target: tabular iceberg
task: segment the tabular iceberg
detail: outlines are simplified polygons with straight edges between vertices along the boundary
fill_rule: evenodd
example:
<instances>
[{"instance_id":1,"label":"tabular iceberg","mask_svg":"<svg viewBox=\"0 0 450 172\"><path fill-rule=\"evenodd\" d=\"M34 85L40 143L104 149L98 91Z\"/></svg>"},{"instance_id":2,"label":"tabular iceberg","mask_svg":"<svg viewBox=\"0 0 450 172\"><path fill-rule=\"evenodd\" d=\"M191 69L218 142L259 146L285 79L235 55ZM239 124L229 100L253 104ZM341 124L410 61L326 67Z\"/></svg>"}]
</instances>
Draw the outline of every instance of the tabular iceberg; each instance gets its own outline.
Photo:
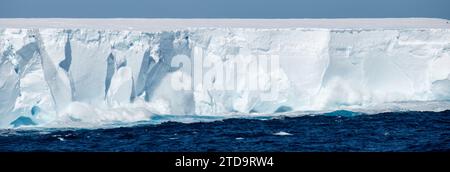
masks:
<instances>
[{"instance_id":1,"label":"tabular iceberg","mask_svg":"<svg viewBox=\"0 0 450 172\"><path fill-rule=\"evenodd\" d=\"M280 112L297 111L322 111L353 108L363 109L402 102L439 102L429 110L441 110L450 109L450 25L447 21L438 20L447 24L435 28L343 27L338 28L322 27L220 27L191 27L171 29L149 30L90 28L75 27L56 28L8 27L5 23L0 30L0 127L4 128L25 122L42 126L60 127L77 126L95 126L117 122L133 122L150 119L153 114L196 115L258 114L269 115ZM179 90L174 88L173 80L185 75L181 67L173 65L173 59L180 55L191 59L202 54L202 84L193 85L192 89ZM214 66L233 69L235 75L242 76L251 73L259 79L240 77L236 80L223 79L226 74L210 72ZM261 58L276 55L279 70L275 71L258 68L253 69L251 64L262 65ZM246 89L256 81L265 88L261 90ZM261 96L269 92L277 94L269 101ZM232 82L232 89L217 89L218 85L225 87ZM243 66L243 70L234 70L236 64ZM399 110L409 110L407 105ZM195 78L187 78L190 82Z\"/></svg>"}]
</instances>

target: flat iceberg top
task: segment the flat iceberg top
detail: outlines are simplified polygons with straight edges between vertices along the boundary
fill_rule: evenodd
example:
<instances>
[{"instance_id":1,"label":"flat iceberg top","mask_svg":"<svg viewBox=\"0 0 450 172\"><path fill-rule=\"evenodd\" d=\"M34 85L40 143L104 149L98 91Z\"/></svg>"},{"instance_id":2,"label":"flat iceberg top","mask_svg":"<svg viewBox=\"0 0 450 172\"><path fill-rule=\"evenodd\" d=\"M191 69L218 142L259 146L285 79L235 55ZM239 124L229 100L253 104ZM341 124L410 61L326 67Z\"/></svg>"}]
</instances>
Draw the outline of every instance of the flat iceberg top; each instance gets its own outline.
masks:
<instances>
[{"instance_id":1,"label":"flat iceberg top","mask_svg":"<svg viewBox=\"0 0 450 172\"><path fill-rule=\"evenodd\" d=\"M78 19L74 18L70 19L52 18L41 19L43 18L29 19L19 18L17 19L0 19L0 28L67 28L72 29L76 28L93 29L120 30L158 31L190 28L213 27L238 28L313 28L336 29L397 29L410 28L417 29L426 28L450 29L450 21L445 19L427 18L394 18L360 19L155 19L92 19Z\"/></svg>"}]
</instances>

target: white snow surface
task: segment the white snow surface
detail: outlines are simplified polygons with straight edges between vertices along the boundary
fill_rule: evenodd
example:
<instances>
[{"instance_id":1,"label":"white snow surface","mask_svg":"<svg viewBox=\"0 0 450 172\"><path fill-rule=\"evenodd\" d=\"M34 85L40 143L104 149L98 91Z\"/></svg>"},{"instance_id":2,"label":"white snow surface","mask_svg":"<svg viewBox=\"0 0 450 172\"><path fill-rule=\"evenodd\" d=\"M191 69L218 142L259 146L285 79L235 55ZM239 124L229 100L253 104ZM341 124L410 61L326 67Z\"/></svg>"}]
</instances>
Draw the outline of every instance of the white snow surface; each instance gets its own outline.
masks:
<instances>
[{"instance_id":1,"label":"white snow surface","mask_svg":"<svg viewBox=\"0 0 450 172\"><path fill-rule=\"evenodd\" d=\"M0 128L11 128L14 120L21 116L31 118L39 127L95 127L116 123L128 123L151 120L153 115L204 116L228 117L233 116L282 115L324 112L342 109L372 113L388 111L422 110L439 111L450 109L450 25L448 20L439 19L413 18L409 19L0 19ZM170 80L184 71L170 66L172 58L177 55L192 57L200 49L204 57L204 63L219 63L225 67L236 63L241 64L258 63L254 55L279 55L280 70L276 72L255 71L260 78L272 77L276 79L257 81L278 94L275 99L268 101L260 97L265 91L249 91L241 88L249 85L250 80L237 82L237 89L223 91L215 89L215 82L219 75L203 78L208 85L188 90L175 90ZM244 75L253 70L246 70L238 75Z\"/></svg>"}]
</instances>

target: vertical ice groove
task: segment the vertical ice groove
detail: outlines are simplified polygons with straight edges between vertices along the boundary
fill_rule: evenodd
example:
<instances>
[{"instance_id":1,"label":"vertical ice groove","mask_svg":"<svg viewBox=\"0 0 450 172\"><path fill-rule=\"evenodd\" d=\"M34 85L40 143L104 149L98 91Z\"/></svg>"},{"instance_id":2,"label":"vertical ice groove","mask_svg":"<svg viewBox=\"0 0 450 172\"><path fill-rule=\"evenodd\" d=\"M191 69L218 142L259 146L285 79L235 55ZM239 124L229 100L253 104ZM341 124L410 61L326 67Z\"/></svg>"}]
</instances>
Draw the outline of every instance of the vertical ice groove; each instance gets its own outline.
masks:
<instances>
[{"instance_id":1,"label":"vertical ice groove","mask_svg":"<svg viewBox=\"0 0 450 172\"><path fill-rule=\"evenodd\" d=\"M65 74L59 71L57 67L53 64L51 58L48 53L40 30L33 30L35 37L36 35L36 40L38 48L39 57L41 58L41 64L43 69L44 75L45 80L47 84L54 103L56 113L61 113L65 108L72 100L72 94L69 80ZM57 36L55 35L49 35L52 36Z\"/></svg>"},{"instance_id":2,"label":"vertical ice groove","mask_svg":"<svg viewBox=\"0 0 450 172\"><path fill-rule=\"evenodd\" d=\"M59 66L65 70L67 72L69 71L72 59L72 52L70 42L70 36L68 36L67 39L64 49L65 49L65 56L64 60L59 63Z\"/></svg>"},{"instance_id":3,"label":"vertical ice groove","mask_svg":"<svg viewBox=\"0 0 450 172\"><path fill-rule=\"evenodd\" d=\"M135 84L136 86L134 77L130 78L132 79L131 94L129 100L129 102L133 103L136 97L136 93L135 89L136 91Z\"/></svg>"},{"instance_id":4,"label":"vertical ice groove","mask_svg":"<svg viewBox=\"0 0 450 172\"><path fill-rule=\"evenodd\" d=\"M111 80L115 72L115 59L112 53L110 54L109 55L107 59L107 70L105 82L105 97L108 92L109 86L110 88Z\"/></svg>"},{"instance_id":5,"label":"vertical ice groove","mask_svg":"<svg viewBox=\"0 0 450 172\"><path fill-rule=\"evenodd\" d=\"M155 62L151 56L150 54L150 50L146 50L143 56L143 58L138 76L137 80L135 80L137 84L135 84L136 90L135 88L136 94L137 96L141 95L145 90L144 90L147 78L147 76L150 70L151 70L152 64L155 64Z\"/></svg>"}]
</instances>

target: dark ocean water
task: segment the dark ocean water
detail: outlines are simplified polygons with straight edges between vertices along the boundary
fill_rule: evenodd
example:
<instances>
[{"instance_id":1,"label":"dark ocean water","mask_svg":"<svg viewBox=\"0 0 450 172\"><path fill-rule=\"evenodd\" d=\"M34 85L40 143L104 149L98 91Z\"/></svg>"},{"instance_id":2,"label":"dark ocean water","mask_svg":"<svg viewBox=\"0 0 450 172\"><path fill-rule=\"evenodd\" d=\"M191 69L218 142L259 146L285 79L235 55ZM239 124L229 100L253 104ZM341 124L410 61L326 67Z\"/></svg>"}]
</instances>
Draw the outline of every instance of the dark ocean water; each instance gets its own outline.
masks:
<instances>
[{"instance_id":1,"label":"dark ocean water","mask_svg":"<svg viewBox=\"0 0 450 172\"><path fill-rule=\"evenodd\" d=\"M360 115L345 111L339 111L318 116L284 117L263 120L259 119L229 119L212 122L185 123L167 122L160 124L144 124L135 126L105 129L72 129L58 130L54 129L26 130L0 130L0 151L159 151L258 151L376 151L450 151L450 110L442 112L408 112L386 113L371 115Z\"/></svg>"}]
</instances>

